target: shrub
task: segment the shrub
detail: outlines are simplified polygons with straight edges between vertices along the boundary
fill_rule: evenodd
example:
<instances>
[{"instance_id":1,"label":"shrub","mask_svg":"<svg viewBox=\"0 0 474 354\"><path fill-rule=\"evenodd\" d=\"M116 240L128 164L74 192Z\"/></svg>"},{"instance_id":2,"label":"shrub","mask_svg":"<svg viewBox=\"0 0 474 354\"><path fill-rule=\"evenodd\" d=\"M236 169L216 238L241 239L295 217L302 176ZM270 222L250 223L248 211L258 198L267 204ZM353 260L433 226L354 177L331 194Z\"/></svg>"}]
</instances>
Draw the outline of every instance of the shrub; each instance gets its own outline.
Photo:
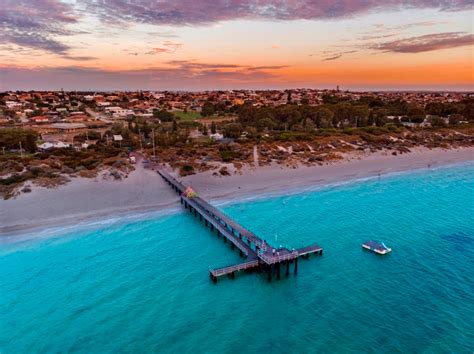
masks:
<instances>
[{"instance_id":1,"label":"shrub","mask_svg":"<svg viewBox=\"0 0 474 354\"><path fill-rule=\"evenodd\" d=\"M390 130L389 129L385 127L369 126L370 127L364 127L360 128L360 130L369 134L376 135L382 135L390 132Z\"/></svg>"},{"instance_id":2,"label":"shrub","mask_svg":"<svg viewBox=\"0 0 474 354\"><path fill-rule=\"evenodd\" d=\"M286 131L279 134L279 140L284 141L292 141L305 140L309 140L311 139L311 135L307 133L302 132Z\"/></svg>"},{"instance_id":3,"label":"shrub","mask_svg":"<svg viewBox=\"0 0 474 354\"><path fill-rule=\"evenodd\" d=\"M14 174L7 178L0 179L0 185L10 185L20 183L26 181L28 178L27 173L23 173L25 174Z\"/></svg>"},{"instance_id":4,"label":"shrub","mask_svg":"<svg viewBox=\"0 0 474 354\"><path fill-rule=\"evenodd\" d=\"M236 151L226 150L221 150L219 152L221 159L225 162L229 162L237 158L241 157L241 153Z\"/></svg>"},{"instance_id":5,"label":"shrub","mask_svg":"<svg viewBox=\"0 0 474 354\"><path fill-rule=\"evenodd\" d=\"M343 133L349 135L353 135L354 133L354 129L349 127L347 127L343 129Z\"/></svg>"},{"instance_id":6,"label":"shrub","mask_svg":"<svg viewBox=\"0 0 474 354\"><path fill-rule=\"evenodd\" d=\"M180 172L180 176L185 176L190 175L195 173L194 171L194 167L190 165L185 165L181 167Z\"/></svg>"}]
</instances>

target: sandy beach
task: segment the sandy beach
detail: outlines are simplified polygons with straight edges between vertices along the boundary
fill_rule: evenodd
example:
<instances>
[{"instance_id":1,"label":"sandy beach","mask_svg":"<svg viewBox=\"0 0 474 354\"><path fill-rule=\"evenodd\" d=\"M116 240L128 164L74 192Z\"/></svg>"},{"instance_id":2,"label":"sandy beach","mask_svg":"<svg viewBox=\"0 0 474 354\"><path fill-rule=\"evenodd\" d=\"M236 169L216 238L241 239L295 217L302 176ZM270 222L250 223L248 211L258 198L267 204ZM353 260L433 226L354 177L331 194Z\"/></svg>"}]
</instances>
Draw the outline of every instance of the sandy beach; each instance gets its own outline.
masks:
<instances>
[{"instance_id":1,"label":"sandy beach","mask_svg":"<svg viewBox=\"0 0 474 354\"><path fill-rule=\"evenodd\" d=\"M112 216L118 216L134 213L155 211L178 207L178 198L154 171L145 169L138 163L137 168L125 179L118 181L112 180L76 178L66 185L53 189L34 187L31 193L23 194L14 200L0 200L0 235L29 232L28 230L53 226L75 224L89 220ZM319 166L292 168L276 165L261 167L244 167L241 171L229 176L213 176L210 171L182 178L183 183L191 185L202 196L212 201L232 201L262 195L276 193L280 194L305 188L312 188L338 182L351 180L422 168L431 168L470 161L474 161L474 147L450 150L417 148L410 153L394 156L388 152L381 152L369 154L352 154L337 162Z\"/></svg>"}]
</instances>

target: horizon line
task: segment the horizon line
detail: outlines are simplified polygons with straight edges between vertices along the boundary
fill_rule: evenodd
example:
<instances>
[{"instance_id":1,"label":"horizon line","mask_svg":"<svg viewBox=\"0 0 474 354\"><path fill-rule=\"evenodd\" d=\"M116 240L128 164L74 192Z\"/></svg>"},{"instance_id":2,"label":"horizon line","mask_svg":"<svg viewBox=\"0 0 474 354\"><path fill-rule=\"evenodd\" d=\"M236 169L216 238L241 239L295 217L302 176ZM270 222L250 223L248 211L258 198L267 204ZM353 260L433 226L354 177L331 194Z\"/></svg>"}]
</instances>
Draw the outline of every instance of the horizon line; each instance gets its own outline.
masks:
<instances>
[{"instance_id":1,"label":"horizon line","mask_svg":"<svg viewBox=\"0 0 474 354\"><path fill-rule=\"evenodd\" d=\"M225 92L234 91L278 91L301 90L324 91L345 93L343 92L360 93L398 93L402 92L409 93L459 93L474 94L474 89L403 89L355 89L338 89L298 87L290 87L286 88L244 88L222 89L204 89L200 90L188 89L80 89L68 90L60 89L11 89L0 91L0 94L11 92L88 92L86 93L95 92L130 92L128 93L137 92L191 92L195 93L204 92L216 92L221 91Z\"/></svg>"}]
</instances>

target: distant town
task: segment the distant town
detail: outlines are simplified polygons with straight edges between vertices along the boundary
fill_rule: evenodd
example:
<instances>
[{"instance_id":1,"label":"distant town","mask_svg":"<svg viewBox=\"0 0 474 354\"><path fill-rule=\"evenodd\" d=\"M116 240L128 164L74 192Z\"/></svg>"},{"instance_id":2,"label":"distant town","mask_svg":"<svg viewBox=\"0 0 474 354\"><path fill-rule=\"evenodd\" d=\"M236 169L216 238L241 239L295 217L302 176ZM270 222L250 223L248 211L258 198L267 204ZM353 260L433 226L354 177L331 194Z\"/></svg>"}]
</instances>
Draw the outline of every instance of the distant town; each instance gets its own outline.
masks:
<instances>
[{"instance_id":1,"label":"distant town","mask_svg":"<svg viewBox=\"0 0 474 354\"><path fill-rule=\"evenodd\" d=\"M356 92L333 90L296 89L281 91L277 90L259 91L246 90L190 92L89 92L42 92L38 91L22 92L0 92L0 124L8 126L17 125L24 125L44 130L44 124L51 124L50 129L66 130L67 125L56 125L60 123L78 124L99 120L106 122L134 117L153 118L157 111L165 110L177 114L178 118L189 116L210 116L216 113L235 113L241 105L250 105L254 107L275 107L288 104L316 106L337 101L364 102L368 99L390 102L401 101L423 109L430 105L459 103L474 98L474 93L438 92ZM73 125L71 129L77 129L78 125Z\"/></svg>"},{"instance_id":2,"label":"distant town","mask_svg":"<svg viewBox=\"0 0 474 354\"><path fill-rule=\"evenodd\" d=\"M0 93L0 191L5 198L29 191L22 186L29 180L48 186L66 183L70 176L93 177L106 171L112 178L122 179L133 169L132 152L139 151L148 159L162 162L184 175L210 170L220 177L240 172L244 166L263 166L275 163L295 168L299 165L321 164L342 158L343 154L352 151L370 152L389 149L393 154L404 153L417 146L446 148L473 145L474 94L462 92L354 92L339 90L292 89L259 91L243 90L191 92L66 92L62 91L50 92L37 91Z\"/></svg>"}]
</instances>

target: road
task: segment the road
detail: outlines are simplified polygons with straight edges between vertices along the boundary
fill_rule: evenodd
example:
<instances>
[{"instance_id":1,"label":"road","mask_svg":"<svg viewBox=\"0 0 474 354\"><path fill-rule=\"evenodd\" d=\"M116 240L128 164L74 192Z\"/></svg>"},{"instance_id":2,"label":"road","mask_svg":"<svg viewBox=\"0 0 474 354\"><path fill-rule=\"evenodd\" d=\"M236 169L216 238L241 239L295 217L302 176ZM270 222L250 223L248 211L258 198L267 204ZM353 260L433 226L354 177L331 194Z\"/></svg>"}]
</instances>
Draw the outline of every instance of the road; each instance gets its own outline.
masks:
<instances>
[{"instance_id":1,"label":"road","mask_svg":"<svg viewBox=\"0 0 474 354\"><path fill-rule=\"evenodd\" d=\"M108 119L103 115L99 113L94 111L88 107L86 107L86 112L91 115L94 119L99 120L107 124L111 124L114 122Z\"/></svg>"}]
</instances>

